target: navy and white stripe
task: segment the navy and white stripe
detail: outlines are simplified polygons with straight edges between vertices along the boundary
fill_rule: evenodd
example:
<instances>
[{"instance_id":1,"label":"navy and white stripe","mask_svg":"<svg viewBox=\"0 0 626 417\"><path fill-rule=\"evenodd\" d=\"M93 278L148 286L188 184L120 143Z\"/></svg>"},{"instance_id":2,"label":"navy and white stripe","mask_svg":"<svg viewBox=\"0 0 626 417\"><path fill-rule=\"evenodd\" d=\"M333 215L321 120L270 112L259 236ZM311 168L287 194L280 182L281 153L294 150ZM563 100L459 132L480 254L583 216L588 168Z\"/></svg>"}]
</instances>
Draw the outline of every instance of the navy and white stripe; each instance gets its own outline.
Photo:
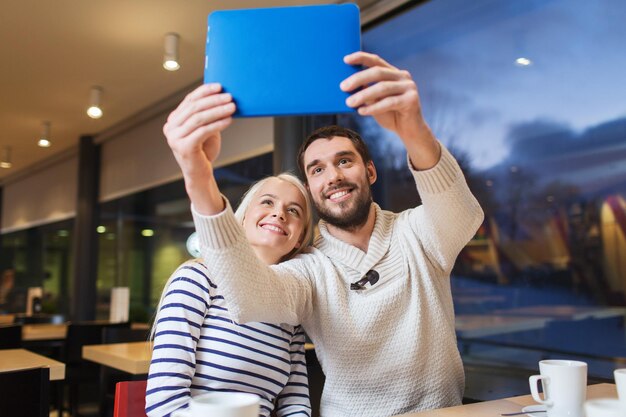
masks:
<instances>
[{"instance_id":1,"label":"navy and white stripe","mask_svg":"<svg viewBox=\"0 0 626 417\"><path fill-rule=\"evenodd\" d=\"M171 282L166 289L162 304L156 318L156 329L152 359L149 372L146 396L146 412L150 417L167 416L174 410L187 407L190 397L213 391L234 391L254 393L261 397L261 416L268 417L275 407L277 417L311 416L304 345L304 334L300 326L296 327L284 324L252 323L238 325L231 320L223 298L210 278L204 265L197 261L189 261L177 269Z\"/></svg>"}]
</instances>

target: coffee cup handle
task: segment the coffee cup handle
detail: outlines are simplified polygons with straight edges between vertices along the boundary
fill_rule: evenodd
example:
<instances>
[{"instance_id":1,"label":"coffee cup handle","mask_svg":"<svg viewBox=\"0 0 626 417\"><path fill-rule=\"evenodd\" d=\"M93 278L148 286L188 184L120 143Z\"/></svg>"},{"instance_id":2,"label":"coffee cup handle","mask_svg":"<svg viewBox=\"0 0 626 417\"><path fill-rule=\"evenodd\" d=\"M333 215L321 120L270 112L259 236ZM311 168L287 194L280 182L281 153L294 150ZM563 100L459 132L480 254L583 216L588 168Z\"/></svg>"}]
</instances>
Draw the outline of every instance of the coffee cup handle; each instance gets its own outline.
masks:
<instances>
[{"instance_id":1,"label":"coffee cup handle","mask_svg":"<svg viewBox=\"0 0 626 417\"><path fill-rule=\"evenodd\" d=\"M549 377L541 375L534 375L529 377L529 382L530 386L531 394L534 400L538 403L543 404L548 406L552 405L552 401L546 397L546 391L542 381L542 385L544 394L544 399L541 398L538 389L538 381L543 380L549 380Z\"/></svg>"}]
</instances>

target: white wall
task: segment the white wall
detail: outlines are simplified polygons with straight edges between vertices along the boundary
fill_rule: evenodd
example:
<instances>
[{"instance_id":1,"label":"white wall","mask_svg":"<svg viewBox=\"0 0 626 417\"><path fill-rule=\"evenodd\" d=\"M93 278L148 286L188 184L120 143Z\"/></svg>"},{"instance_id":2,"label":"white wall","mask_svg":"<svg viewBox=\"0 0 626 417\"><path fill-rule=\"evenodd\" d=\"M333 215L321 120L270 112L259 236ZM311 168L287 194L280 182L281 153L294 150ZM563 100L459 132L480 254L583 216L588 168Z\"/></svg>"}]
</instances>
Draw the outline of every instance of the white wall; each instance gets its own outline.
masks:
<instances>
[{"instance_id":1,"label":"white wall","mask_svg":"<svg viewBox=\"0 0 626 417\"><path fill-rule=\"evenodd\" d=\"M102 144L101 158L100 201L107 201L183 178L162 132L162 128L167 118L166 114L154 118L130 130L108 140ZM221 166L252 157L273 150L273 118L251 118L249 119L237 119L223 134L221 154L215 166Z\"/></svg>"},{"instance_id":2,"label":"white wall","mask_svg":"<svg viewBox=\"0 0 626 417\"><path fill-rule=\"evenodd\" d=\"M27 175L21 177L3 186L3 199L1 232L6 233L67 219L75 216L77 200L78 156L74 154Z\"/></svg>"}]
</instances>

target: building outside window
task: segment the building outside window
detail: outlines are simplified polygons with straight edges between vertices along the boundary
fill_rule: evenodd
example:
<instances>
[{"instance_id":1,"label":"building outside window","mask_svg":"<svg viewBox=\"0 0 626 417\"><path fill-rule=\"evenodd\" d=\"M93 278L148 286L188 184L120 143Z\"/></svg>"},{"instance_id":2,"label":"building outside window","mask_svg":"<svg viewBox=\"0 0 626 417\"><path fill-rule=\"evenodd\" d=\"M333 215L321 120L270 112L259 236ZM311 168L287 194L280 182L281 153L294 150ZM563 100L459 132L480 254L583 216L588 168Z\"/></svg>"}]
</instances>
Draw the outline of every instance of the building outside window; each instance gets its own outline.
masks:
<instances>
[{"instance_id":1,"label":"building outside window","mask_svg":"<svg viewBox=\"0 0 626 417\"><path fill-rule=\"evenodd\" d=\"M534 369L541 357L572 357L588 361L590 375L610 379L617 359L626 357L626 344L624 323L626 284L626 85L624 81L626 29L626 3L613 1L551 0L517 2L497 0L438 0L420 3L368 28L363 35L363 49L381 55L394 65L410 71L418 84L425 117L437 136L459 160L468 181L485 212L485 221L475 238L460 254L452 278L459 341L467 364L476 361ZM399 138L381 128L370 118L341 115L339 121L362 132L370 144L379 175L374 195L384 208L399 211L420 203L406 165L406 154Z\"/></svg>"}]
</instances>

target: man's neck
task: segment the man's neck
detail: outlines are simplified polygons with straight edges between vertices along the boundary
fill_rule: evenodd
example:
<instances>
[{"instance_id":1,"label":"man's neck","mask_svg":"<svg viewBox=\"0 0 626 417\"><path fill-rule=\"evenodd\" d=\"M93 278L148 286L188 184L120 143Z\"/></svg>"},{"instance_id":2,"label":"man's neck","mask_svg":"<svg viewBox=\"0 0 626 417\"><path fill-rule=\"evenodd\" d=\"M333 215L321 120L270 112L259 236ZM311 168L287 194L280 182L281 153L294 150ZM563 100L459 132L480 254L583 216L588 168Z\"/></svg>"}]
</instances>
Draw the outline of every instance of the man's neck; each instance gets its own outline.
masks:
<instances>
[{"instance_id":1,"label":"man's neck","mask_svg":"<svg viewBox=\"0 0 626 417\"><path fill-rule=\"evenodd\" d=\"M327 223L327 229L330 235L346 243L354 246L360 249L367 254L370 239L373 232L376 219L376 211L374 205L372 203L366 222L361 226L354 229L342 229Z\"/></svg>"}]
</instances>

